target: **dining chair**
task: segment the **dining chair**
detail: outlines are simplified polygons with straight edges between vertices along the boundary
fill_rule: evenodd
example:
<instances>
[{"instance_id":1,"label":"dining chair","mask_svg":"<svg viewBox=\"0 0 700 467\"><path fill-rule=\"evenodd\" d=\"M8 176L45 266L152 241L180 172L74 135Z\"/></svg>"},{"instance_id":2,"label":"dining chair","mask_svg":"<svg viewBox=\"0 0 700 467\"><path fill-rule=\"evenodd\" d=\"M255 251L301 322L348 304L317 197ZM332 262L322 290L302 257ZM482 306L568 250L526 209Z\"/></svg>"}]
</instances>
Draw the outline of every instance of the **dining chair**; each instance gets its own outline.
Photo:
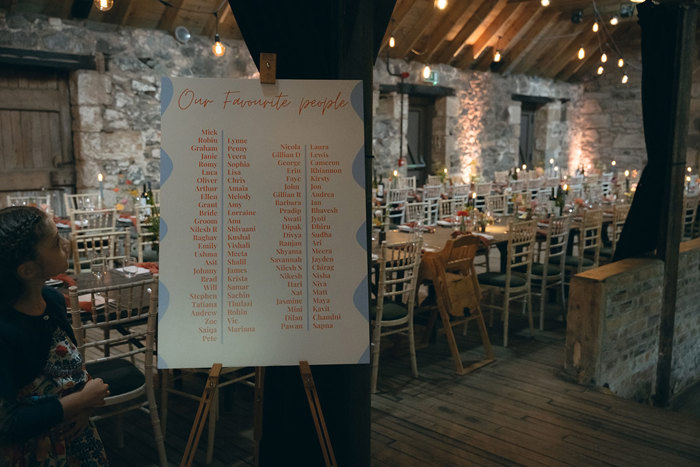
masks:
<instances>
[{"instance_id":1,"label":"dining chair","mask_svg":"<svg viewBox=\"0 0 700 467\"><path fill-rule=\"evenodd\" d=\"M136 247L137 251L137 258L139 262L144 262L144 250L149 247L153 250L154 245L159 245L159 236L152 228L154 219L159 219L160 215L159 204L154 207L150 205L143 206L139 205L136 209L136 213L133 217L137 243Z\"/></svg>"},{"instance_id":2,"label":"dining chair","mask_svg":"<svg viewBox=\"0 0 700 467\"><path fill-rule=\"evenodd\" d=\"M516 300L522 300L524 305L527 305L527 314L530 330L530 334L534 336L534 330L532 314L531 291L531 275L536 235L536 220L512 222L508 229L507 254L504 272L486 272L478 275L478 282L490 295L490 302L482 307L490 309L490 321L493 322L493 310L501 310L503 319L504 347L508 346L508 337L510 302ZM503 300L501 305L493 303L495 294L503 294Z\"/></svg>"},{"instance_id":3,"label":"dining chair","mask_svg":"<svg viewBox=\"0 0 700 467\"><path fill-rule=\"evenodd\" d=\"M433 186L442 184L442 180L441 176L437 175L427 175L425 185Z\"/></svg>"},{"instance_id":4,"label":"dining chair","mask_svg":"<svg viewBox=\"0 0 700 467\"><path fill-rule=\"evenodd\" d=\"M487 195L485 198L485 210L495 215L505 215L507 207L506 196L501 194L495 194L493 195Z\"/></svg>"},{"instance_id":5,"label":"dining chair","mask_svg":"<svg viewBox=\"0 0 700 467\"><path fill-rule=\"evenodd\" d=\"M420 222L424 226L430 224L430 215L429 208L430 206L428 202L410 202L406 204L405 215L405 223L416 223Z\"/></svg>"},{"instance_id":6,"label":"dining chair","mask_svg":"<svg viewBox=\"0 0 700 467\"><path fill-rule=\"evenodd\" d=\"M588 209L583 212L581 220L574 223L574 227L578 226L578 233L575 245L577 249L576 255L571 254L566 256L565 261L566 268L568 272L567 279L573 275L599 266L600 252L602 244L602 236L603 214L602 209Z\"/></svg>"},{"instance_id":7,"label":"dining chair","mask_svg":"<svg viewBox=\"0 0 700 467\"><path fill-rule=\"evenodd\" d=\"M495 183L502 185L504 185L508 183L508 171L494 171L494 179Z\"/></svg>"},{"instance_id":8,"label":"dining chair","mask_svg":"<svg viewBox=\"0 0 700 467\"><path fill-rule=\"evenodd\" d=\"M405 177L399 177L398 180L398 187L401 188L409 189L411 193L412 192L415 192L417 187L416 184L416 177L414 176L407 177L409 176Z\"/></svg>"},{"instance_id":9,"label":"dining chair","mask_svg":"<svg viewBox=\"0 0 700 467\"><path fill-rule=\"evenodd\" d=\"M428 225L435 225L438 219L438 206L442 191L442 185L425 185L423 188L423 202L427 203L426 207L428 212L427 217L428 221L427 222Z\"/></svg>"},{"instance_id":10,"label":"dining chair","mask_svg":"<svg viewBox=\"0 0 700 467\"><path fill-rule=\"evenodd\" d=\"M40 195L27 195L17 196L7 195L7 206L33 206L38 208L51 215L53 214L53 210L51 207L51 194L44 194Z\"/></svg>"},{"instance_id":11,"label":"dining chair","mask_svg":"<svg viewBox=\"0 0 700 467\"><path fill-rule=\"evenodd\" d=\"M531 294L539 296L539 329L544 330L544 313L548 295L548 290L558 286L561 296L562 313L566 313L566 296L564 287L565 277L565 262L568 240L571 224L571 216L561 216L559 217L550 217L547 223L542 225L546 236L543 249L544 253L541 262L533 262L531 273L532 289ZM520 273L525 270L521 266Z\"/></svg>"},{"instance_id":12,"label":"dining chair","mask_svg":"<svg viewBox=\"0 0 700 467\"><path fill-rule=\"evenodd\" d=\"M431 270L430 274L436 294L437 308L431 315L426 328L424 342L431 333L438 315L442 324L440 332L446 335L456 372L461 375L466 374L494 361L494 355L480 306L481 294L474 264L474 259L481 242L476 236L464 235L447 241L444 248L436 254L429 257L426 266ZM465 328L470 321L476 321L482 341L484 356L481 360L465 365L460 354L454 334L453 328L462 324Z\"/></svg>"},{"instance_id":13,"label":"dining chair","mask_svg":"<svg viewBox=\"0 0 700 467\"><path fill-rule=\"evenodd\" d=\"M455 199L455 198L443 200L444 199L439 200L438 207L438 216L440 220L448 218L454 218L457 214L458 211L464 207L464 201L460 199Z\"/></svg>"},{"instance_id":14,"label":"dining chair","mask_svg":"<svg viewBox=\"0 0 700 467\"><path fill-rule=\"evenodd\" d=\"M104 257L111 269L115 260L124 259L129 256L130 248L130 232L126 230L117 230L116 225L117 214L113 207L112 209L90 210L72 210L70 216L71 232L70 236L73 264L73 272L77 274L81 272L82 268L92 257Z\"/></svg>"},{"instance_id":15,"label":"dining chair","mask_svg":"<svg viewBox=\"0 0 700 467\"><path fill-rule=\"evenodd\" d=\"M385 193L385 203L383 207L385 214L385 219L384 223L388 229L392 225L399 225L405 222L405 206L408 201L408 197L409 189L388 189Z\"/></svg>"},{"instance_id":16,"label":"dining chair","mask_svg":"<svg viewBox=\"0 0 700 467\"><path fill-rule=\"evenodd\" d=\"M138 410L147 412L150 417L161 467L168 465L154 391L154 354L158 299L158 274L147 279L80 290L75 286L69 287L69 303L72 326L81 356L88 372L94 378L101 378L109 385L110 395L105 398L105 405L95 410L90 418L94 421L116 416L120 418L127 411ZM121 420L119 420L118 445L123 448L123 433ZM81 301L87 301L90 305L88 313L81 306ZM120 332L109 332L116 329Z\"/></svg>"},{"instance_id":17,"label":"dining chair","mask_svg":"<svg viewBox=\"0 0 700 467\"><path fill-rule=\"evenodd\" d=\"M470 185L466 184L457 184L452 186L452 199L459 199L462 203L466 202L469 196L470 190Z\"/></svg>"},{"instance_id":18,"label":"dining chair","mask_svg":"<svg viewBox=\"0 0 700 467\"><path fill-rule=\"evenodd\" d=\"M683 203L683 220L682 241L693 239L694 237L694 230L697 213L699 197L695 196L685 197Z\"/></svg>"},{"instance_id":19,"label":"dining chair","mask_svg":"<svg viewBox=\"0 0 700 467\"><path fill-rule=\"evenodd\" d=\"M376 301L370 307L371 329L371 356L372 362L371 385L371 392L375 394L377 385L381 338L390 335L400 333L408 336L412 375L418 377L413 319L419 266L421 258L422 237L409 242L389 244L382 244L377 277L377 283Z\"/></svg>"},{"instance_id":20,"label":"dining chair","mask_svg":"<svg viewBox=\"0 0 700 467\"><path fill-rule=\"evenodd\" d=\"M612 185L613 176L614 176L613 172L606 172L601 175L600 181L603 192L603 197L608 197L613 194Z\"/></svg>"},{"instance_id":21,"label":"dining chair","mask_svg":"<svg viewBox=\"0 0 700 467\"><path fill-rule=\"evenodd\" d=\"M190 368L175 370L166 369L158 371L160 383L160 404L162 433L165 439L168 417L169 394L199 402L204 389L202 385L206 383L209 369ZM220 417L220 392L235 384L241 384L251 387L255 387L255 369L250 367L223 367L209 408L207 434L206 464L212 463L213 459L216 428L216 423ZM199 382L202 384L193 384Z\"/></svg>"},{"instance_id":22,"label":"dining chair","mask_svg":"<svg viewBox=\"0 0 700 467\"><path fill-rule=\"evenodd\" d=\"M92 192L90 193L72 194L64 193L64 200L66 212L69 216L74 209L80 211L89 210L100 209L99 203L100 199L99 193Z\"/></svg>"},{"instance_id":23,"label":"dining chair","mask_svg":"<svg viewBox=\"0 0 700 467\"><path fill-rule=\"evenodd\" d=\"M601 261L610 262L612 261L618 243L631 205L625 202L624 204L617 204L613 207L612 218L610 224L610 246L601 246L600 251L600 255Z\"/></svg>"},{"instance_id":24,"label":"dining chair","mask_svg":"<svg viewBox=\"0 0 700 467\"><path fill-rule=\"evenodd\" d=\"M483 211L485 204L485 197L491 194L492 186L492 182L484 182L482 183L476 183L475 186L475 191L474 191L476 195L475 202L474 206L478 209Z\"/></svg>"}]
</instances>

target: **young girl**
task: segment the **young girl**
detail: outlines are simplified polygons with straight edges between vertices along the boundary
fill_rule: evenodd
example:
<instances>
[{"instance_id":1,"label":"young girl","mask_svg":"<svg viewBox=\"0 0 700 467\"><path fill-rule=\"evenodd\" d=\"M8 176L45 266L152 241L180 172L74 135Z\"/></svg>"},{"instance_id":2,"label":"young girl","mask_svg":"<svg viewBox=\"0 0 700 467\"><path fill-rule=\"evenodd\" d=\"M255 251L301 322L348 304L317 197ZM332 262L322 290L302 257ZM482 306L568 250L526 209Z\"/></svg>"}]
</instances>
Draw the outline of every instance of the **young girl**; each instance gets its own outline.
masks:
<instances>
[{"instance_id":1,"label":"young girl","mask_svg":"<svg viewBox=\"0 0 700 467\"><path fill-rule=\"evenodd\" d=\"M48 278L65 271L68 266L68 242L59 236L53 220L42 211L32 207L11 207L0 210L0 453L0 465L22 466L47 465L55 466L72 465L89 466L106 465L107 461L99 435L89 419L91 409L104 404L104 398L109 395L108 386L100 379L90 379L83 366L68 319L64 298L58 291L43 285Z\"/></svg>"}]
</instances>

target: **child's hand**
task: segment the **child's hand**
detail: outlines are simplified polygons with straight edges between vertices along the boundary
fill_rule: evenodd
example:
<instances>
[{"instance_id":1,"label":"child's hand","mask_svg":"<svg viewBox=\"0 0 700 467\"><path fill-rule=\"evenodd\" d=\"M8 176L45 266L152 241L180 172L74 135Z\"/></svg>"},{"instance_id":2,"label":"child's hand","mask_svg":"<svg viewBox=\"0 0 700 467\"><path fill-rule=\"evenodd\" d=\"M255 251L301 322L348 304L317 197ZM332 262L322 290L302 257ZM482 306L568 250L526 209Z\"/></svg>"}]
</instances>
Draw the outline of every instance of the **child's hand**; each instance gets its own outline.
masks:
<instances>
[{"instance_id":1,"label":"child's hand","mask_svg":"<svg viewBox=\"0 0 700 467\"><path fill-rule=\"evenodd\" d=\"M102 378L96 378L88 381L80 392L83 400L84 407L94 407L103 406L105 403L104 398L110 395L109 389L109 385L103 382Z\"/></svg>"}]
</instances>

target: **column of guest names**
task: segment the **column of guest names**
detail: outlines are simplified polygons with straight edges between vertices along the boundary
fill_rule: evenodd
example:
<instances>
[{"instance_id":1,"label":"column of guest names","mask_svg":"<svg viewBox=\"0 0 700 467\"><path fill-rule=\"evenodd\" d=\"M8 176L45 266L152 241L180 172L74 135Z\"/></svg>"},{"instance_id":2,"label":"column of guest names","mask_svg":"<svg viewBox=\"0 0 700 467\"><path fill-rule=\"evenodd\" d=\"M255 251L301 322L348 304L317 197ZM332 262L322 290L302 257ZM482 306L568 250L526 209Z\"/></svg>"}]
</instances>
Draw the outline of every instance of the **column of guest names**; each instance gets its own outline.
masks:
<instances>
[{"instance_id":1,"label":"column of guest names","mask_svg":"<svg viewBox=\"0 0 700 467\"><path fill-rule=\"evenodd\" d=\"M215 129L202 129L196 140L190 147L192 158L196 163L194 182L196 205L195 214L190 227L192 237L194 260L192 288L189 294L192 310L192 316L196 317L197 331L203 342L217 342L219 333L219 254L216 241L219 236L219 211L220 193L219 189L220 167L218 167L220 140L219 132Z\"/></svg>"},{"instance_id":2,"label":"column of guest names","mask_svg":"<svg viewBox=\"0 0 700 467\"><path fill-rule=\"evenodd\" d=\"M250 324L253 301L250 293L248 256L251 246L251 237L256 231L254 220L256 212L253 208L248 186L250 163L248 159L248 138L236 137L226 137L225 184L226 196L224 204L225 219L226 223L224 249L226 253L225 269L225 304L224 308L225 328L229 334L236 334L254 332L256 327Z\"/></svg>"},{"instance_id":3,"label":"column of guest names","mask_svg":"<svg viewBox=\"0 0 700 467\"><path fill-rule=\"evenodd\" d=\"M303 284L304 231L302 217L304 187L303 168L304 160L300 145L282 143L271 155L276 173L272 177L282 182L273 187L273 201L272 212L280 217L281 232L269 261L274 265L275 272L285 286L276 289L275 302L280 318L280 326L282 330L304 329L304 295Z\"/></svg>"},{"instance_id":4,"label":"column of guest names","mask_svg":"<svg viewBox=\"0 0 700 467\"><path fill-rule=\"evenodd\" d=\"M334 323L340 319L340 315L336 306L332 301L329 286L335 275L335 268L334 249L332 245L334 226L338 225L336 221L339 211L335 201L335 190L338 185L336 176L342 174L341 162L333 158L331 149L327 145L309 144L308 171L309 189L310 235L311 239L310 254L311 272L310 276L311 310L311 321L314 329L330 329L334 327Z\"/></svg>"}]
</instances>

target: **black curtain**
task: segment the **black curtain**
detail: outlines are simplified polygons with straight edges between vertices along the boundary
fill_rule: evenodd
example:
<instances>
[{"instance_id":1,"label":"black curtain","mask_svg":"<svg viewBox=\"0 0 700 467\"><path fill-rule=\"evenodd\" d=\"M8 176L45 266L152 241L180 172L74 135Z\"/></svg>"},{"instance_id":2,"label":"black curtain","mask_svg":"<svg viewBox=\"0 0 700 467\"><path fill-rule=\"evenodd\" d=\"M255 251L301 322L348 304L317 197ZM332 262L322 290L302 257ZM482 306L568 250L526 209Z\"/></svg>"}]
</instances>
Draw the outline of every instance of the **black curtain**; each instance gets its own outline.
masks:
<instances>
[{"instance_id":1,"label":"black curtain","mask_svg":"<svg viewBox=\"0 0 700 467\"><path fill-rule=\"evenodd\" d=\"M667 171L670 166L673 133L672 116L674 99L672 82L676 71L674 67L674 54L678 20L678 6L669 4L656 5L649 0L637 6L639 21L641 27L642 69L642 98L644 134L648 160L642 174L620 239L615 252L614 261L649 253L656 249L658 245L661 223L665 217L662 209Z\"/></svg>"}]
</instances>

